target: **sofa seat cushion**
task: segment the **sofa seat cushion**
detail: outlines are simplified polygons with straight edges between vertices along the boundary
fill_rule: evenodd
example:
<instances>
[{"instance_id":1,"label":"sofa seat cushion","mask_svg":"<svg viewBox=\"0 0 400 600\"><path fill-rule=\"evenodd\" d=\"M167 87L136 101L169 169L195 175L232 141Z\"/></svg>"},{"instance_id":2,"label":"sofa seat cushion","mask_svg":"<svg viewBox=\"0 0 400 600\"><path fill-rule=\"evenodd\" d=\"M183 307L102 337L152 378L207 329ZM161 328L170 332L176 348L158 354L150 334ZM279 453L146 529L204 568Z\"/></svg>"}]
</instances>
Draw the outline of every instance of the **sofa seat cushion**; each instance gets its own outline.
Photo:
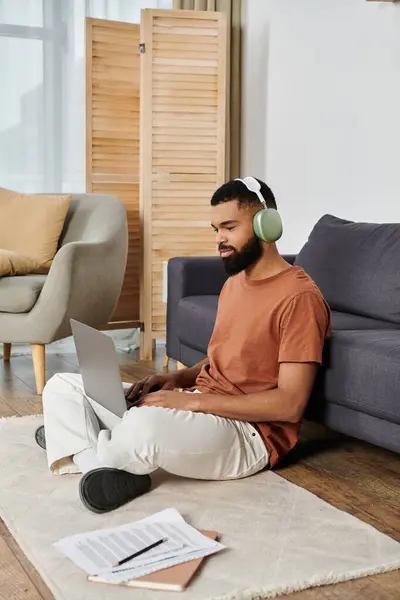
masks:
<instances>
[{"instance_id":1,"label":"sofa seat cushion","mask_svg":"<svg viewBox=\"0 0 400 600\"><path fill-rule=\"evenodd\" d=\"M25 313L30 311L35 304L46 280L46 275L26 275L24 276L4 277L0 279L0 312L15 313Z\"/></svg>"},{"instance_id":2,"label":"sofa seat cushion","mask_svg":"<svg viewBox=\"0 0 400 600\"><path fill-rule=\"evenodd\" d=\"M311 403L321 402L323 398L327 401L395 423L400 424L400 331L377 330L352 331L333 331L331 338L326 344L324 355L324 365L319 374Z\"/></svg>"},{"instance_id":3,"label":"sofa seat cushion","mask_svg":"<svg viewBox=\"0 0 400 600\"><path fill-rule=\"evenodd\" d=\"M353 314L336 311L332 311L332 326L333 330L368 330L375 329L373 330L384 329L396 329L400 330L400 325L389 322Z\"/></svg>"},{"instance_id":4,"label":"sofa seat cushion","mask_svg":"<svg viewBox=\"0 0 400 600\"><path fill-rule=\"evenodd\" d=\"M215 322L218 300L218 296L214 295L205 295L203 296L192 296L181 299L179 303L179 325L178 338L180 342L195 350L206 354L209 341L211 337ZM333 330L383 330L387 329L392 330L398 329L400 333L400 326L396 324L384 321L337 311L332 311Z\"/></svg>"},{"instance_id":5,"label":"sofa seat cushion","mask_svg":"<svg viewBox=\"0 0 400 600\"><path fill-rule=\"evenodd\" d=\"M206 354L209 342L214 326L216 315L218 300L218 295L206 295L202 296L193 296L182 298L179 302L179 315L178 338L180 342L205 354Z\"/></svg>"}]
</instances>

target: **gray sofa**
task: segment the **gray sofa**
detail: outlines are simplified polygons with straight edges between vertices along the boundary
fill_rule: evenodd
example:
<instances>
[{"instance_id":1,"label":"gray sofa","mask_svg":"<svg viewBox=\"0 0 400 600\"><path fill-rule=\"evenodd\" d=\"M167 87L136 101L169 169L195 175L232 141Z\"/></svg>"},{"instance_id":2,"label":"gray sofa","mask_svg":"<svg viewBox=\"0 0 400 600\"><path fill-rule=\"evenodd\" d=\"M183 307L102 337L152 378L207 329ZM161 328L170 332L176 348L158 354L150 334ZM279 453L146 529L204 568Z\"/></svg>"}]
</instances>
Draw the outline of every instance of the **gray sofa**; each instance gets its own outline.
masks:
<instances>
[{"instance_id":1,"label":"gray sofa","mask_svg":"<svg viewBox=\"0 0 400 600\"><path fill-rule=\"evenodd\" d=\"M307 418L324 423L333 430L361 439L393 451L400 452L400 224L384 224L355 223L326 215L317 222L308 241L298 255L285 256L286 260L302 267L317 283L331 307L333 318L333 334L324 349L324 363L319 372L306 414ZM220 257L186 257L170 259L168 266L167 355L189 367L205 357L214 324L219 294L226 277Z\"/></svg>"}]
</instances>

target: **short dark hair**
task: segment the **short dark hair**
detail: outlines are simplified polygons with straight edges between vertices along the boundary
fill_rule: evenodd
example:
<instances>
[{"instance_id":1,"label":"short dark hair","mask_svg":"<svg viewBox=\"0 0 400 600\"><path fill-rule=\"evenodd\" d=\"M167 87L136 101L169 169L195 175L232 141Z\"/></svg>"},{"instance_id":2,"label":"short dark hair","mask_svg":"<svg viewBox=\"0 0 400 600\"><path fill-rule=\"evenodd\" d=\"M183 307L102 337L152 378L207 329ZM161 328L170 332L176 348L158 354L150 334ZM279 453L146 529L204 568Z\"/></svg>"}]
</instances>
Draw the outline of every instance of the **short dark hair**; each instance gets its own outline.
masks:
<instances>
[{"instance_id":1,"label":"short dark hair","mask_svg":"<svg viewBox=\"0 0 400 600\"><path fill-rule=\"evenodd\" d=\"M260 201L257 195L249 190L243 182L233 179L224 184L216 190L211 199L211 205L215 206L221 203L237 200L240 208L249 207L255 207L260 205ZM272 191L264 181L257 179L261 187L261 193L265 201L268 208L277 208L276 200Z\"/></svg>"}]
</instances>

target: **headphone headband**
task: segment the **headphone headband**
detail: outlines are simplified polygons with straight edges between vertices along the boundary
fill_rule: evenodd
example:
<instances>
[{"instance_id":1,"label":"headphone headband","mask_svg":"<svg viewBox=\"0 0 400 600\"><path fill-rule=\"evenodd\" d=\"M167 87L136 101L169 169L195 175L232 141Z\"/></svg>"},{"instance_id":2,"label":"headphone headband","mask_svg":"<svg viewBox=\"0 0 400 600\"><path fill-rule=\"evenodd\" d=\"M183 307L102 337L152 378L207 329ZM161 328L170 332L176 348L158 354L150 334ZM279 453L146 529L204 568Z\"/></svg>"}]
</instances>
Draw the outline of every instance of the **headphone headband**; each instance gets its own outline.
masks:
<instances>
[{"instance_id":1,"label":"headphone headband","mask_svg":"<svg viewBox=\"0 0 400 600\"><path fill-rule=\"evenodd\" d=\"M235 178L235 181L239 181L243 183L247 188L250 191L256 194L258 198L263 205L266 210L267 207L266 202L264 198L261 193L261 185L254 177L248 176L244 178Z\"/></svg>"}]
</instances>

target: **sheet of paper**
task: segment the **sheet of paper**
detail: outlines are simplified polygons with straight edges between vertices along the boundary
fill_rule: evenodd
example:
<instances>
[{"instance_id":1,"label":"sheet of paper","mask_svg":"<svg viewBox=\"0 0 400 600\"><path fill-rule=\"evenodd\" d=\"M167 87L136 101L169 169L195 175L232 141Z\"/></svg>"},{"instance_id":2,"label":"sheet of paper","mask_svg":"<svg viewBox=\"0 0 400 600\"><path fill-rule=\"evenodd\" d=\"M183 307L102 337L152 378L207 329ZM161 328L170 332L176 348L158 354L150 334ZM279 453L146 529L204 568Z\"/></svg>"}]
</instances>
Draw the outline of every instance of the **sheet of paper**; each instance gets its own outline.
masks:
<instances>
[{"instance_id":1,"label":"sheet of paper","mask_svg":"<svg viewBox=\"0 0 400 600\"><path fill-rule=\"evenodd\" d=\"M61 540L53 545L61 552L87 573L91 575L110 573L117 576L119 571L126 574L129 569L129 578L133 576L130 572L149 567L152 571L163 568L156 565L199 551L216 551L223 548L214 541L203 535L184 521L180 514L173 509L168 509L139 521L116 527L78 534ZM167 541L122 565L116 568L111 565L154 542L165 537ZM120 581L126 580L126 575L122 575Z\"/></svg>"},{"instance_id":2,"label":"sheet of paper","mask_svg":"<svg viewBox=\"0 0 400 600\"><path fill-rule=\"evenodd\" d=\"M92 577L94 579L98 578L111 583L121 583L147 575L159 570L174 566L181 563L206 556L216 553L225 548L225 546L217 542L215 542L213 547L191 552L163 560L161 560L154 564L145 565L141 567L132 569L126 569L125 571L111 572Z\"/></svg>"},{"instance_id":3,"label":"sheet of paper","mask_svg":"<svg viewBox=\"0 0 400 600\"><path fill-rule=\"evenodd\" d=\"M164 537L163 531L153 525L149 526L144 525L139 527L131 524L118 531L110 531L106 533L101 530L90 534L82 534L73 540L67 538L55 544L56 548L89 574L96 574L112 570L115 563ZM182 543L170 538L165 542L128 562L125 566L144 564L159 556L170 555L182 548Z\"/></svg>"},{"instance_id":4,"label":"sheet of paper","mask_svg":"<svg viewBox=\"0 0 400 600\"><path fill-rule=\"evenodd\" d=\"M179 511L174 508L168 508L153 514L140 520L136 521L136 524L144 524L149 522L153 522L157 521L158 522L162 521L167 522L177 521L181 522L185 522L184 518L179 512Z\"/></svg>"}]
</instances>

